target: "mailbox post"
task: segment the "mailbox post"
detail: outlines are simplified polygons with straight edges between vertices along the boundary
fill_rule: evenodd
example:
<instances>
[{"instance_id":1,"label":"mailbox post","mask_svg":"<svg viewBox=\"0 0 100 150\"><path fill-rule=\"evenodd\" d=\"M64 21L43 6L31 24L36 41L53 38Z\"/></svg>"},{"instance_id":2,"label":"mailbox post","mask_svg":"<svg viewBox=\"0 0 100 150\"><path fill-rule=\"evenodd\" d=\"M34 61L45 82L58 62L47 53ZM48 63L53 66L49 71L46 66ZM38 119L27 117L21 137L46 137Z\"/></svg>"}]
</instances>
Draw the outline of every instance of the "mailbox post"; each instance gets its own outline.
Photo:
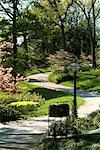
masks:
<instances>
[{"instance_id":1,"label":"mailbox post","mask_svg":"<svg viewBox=\"0 0 100 150\"><path fill-rule=\"evenodd\" d=\"M54 104L50 105L49 111L48 122L48 129L49 127L49 117L56 117L54 118L59 117L65 117L69 116L69 105L67 104ZM55 140L56 138L56 122L54 125L54 135L53 136ZM66 131L66 137L67 135L67 129Z\"/></svg>"}]
</instances>

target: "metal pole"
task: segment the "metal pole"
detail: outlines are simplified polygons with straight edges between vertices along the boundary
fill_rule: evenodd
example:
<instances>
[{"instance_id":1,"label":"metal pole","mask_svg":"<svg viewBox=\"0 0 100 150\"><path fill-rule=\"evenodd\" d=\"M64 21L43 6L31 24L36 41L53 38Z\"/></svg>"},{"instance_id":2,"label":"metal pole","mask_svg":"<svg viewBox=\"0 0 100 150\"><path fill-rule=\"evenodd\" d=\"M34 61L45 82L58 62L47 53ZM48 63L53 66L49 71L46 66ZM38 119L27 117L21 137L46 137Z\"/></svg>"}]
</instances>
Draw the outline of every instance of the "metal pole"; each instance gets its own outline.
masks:
<instances>
[{"instance_id":1,"label":"metal pole","mask_svg":"<svg viewBox=\"0 0 100 150\"><path fill-rule=\"evenodd\" d=\"M76 69L74 72L74 102L73 100L74 108L74 115L76 119L77 117L77 107L76 94L76 89L77 91L76 86Z\"/></svg>"}]
</instances>

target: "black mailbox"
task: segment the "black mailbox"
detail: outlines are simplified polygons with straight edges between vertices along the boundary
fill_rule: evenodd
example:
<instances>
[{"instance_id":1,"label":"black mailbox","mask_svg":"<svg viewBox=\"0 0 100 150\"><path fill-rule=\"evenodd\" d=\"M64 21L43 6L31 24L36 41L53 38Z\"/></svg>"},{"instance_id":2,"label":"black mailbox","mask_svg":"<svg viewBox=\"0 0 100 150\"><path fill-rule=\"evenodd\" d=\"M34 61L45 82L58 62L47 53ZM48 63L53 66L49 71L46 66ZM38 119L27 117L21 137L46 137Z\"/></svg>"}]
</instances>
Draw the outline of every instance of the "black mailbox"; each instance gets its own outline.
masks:
<instances>
[{"instance_id":1,"label":"black mailbox","mask_svg":"<svg viewBox=\"0 0 100 150\"><path fill-rule=\"evenodd\" d=\"M67 104L52 104L51 106L50 104L49 113L49 117L65 117L69 115L69 105Z\"/></svg>"}]
</instances>

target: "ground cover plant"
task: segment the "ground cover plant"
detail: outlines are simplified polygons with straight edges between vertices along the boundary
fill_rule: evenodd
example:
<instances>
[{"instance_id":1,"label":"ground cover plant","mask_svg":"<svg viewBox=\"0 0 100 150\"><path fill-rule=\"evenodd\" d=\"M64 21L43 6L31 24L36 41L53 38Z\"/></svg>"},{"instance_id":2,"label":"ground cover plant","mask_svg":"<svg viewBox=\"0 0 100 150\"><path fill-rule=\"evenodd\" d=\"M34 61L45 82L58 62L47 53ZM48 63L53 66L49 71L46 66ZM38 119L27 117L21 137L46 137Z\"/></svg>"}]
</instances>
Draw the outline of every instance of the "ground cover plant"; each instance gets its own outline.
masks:
<instances>
[{"instance_id":1,"label":"ground cover plant","mask_svg":"<svg viewBox=\"0 0 100 150\"><path fill-rule=\"evenodd\" d=\"M39 102L27 101L20 101L16 102L13 102L8 105L9 106L15 110L19 111L20 112L24 115L24 114L28 114L28 112L32 111L30 112L36 111L39 106Z\"/></svg>"}]
</instances>

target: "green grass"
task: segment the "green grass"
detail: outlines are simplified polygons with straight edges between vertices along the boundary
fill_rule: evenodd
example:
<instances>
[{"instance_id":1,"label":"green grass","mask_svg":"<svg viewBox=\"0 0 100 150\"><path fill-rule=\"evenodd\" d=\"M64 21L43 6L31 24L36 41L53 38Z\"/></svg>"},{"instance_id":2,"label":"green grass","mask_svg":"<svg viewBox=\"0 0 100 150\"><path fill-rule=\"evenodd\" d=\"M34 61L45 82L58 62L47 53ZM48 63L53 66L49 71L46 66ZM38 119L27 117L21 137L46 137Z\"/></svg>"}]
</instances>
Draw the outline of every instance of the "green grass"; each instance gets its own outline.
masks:
<instances>
[{"instance_id":1,"label":"green grass","mask_svg":"<svg viewBox=\"0 0 100 150\"><path fill-rule=\"evenodd\" d=\"M45 97L45 103L37 110L39 111L34 112L33 116L34 115L37 116L41 115L45 115L48 114L48 109L51 104L56 103L68 103L70 107L71 108L72 108L73 102L73 95L66 93L58 91L53 90L40 87L34 85L30 83L24 82L23 81L20 85L21 89L23 89L27 91L27 92L30 91L32 93L36 92L37 93L38 93L43 96L44 99ZM78 97L77 98L77 105L80 106L84 101L82 98Z\"/></svg>"},{"instance_id":2,"label":"green grass","mask_svg":"<svg viewBox=\"0 0 100 150\"><path fill-rule=\"evenodd\" d=\"M57 91L50 89L48 89L40 87L37 86L32 84L33 83L24 82L20 82L19 86L21 91L24 92L22 91L27 92L31 92L31 94L35 92L40 94L40 96L41 94L44 99L45 97L45 103L41 105L41 107L37 110L39 111L33 112L29 112L31 113L27 115L33 116L35 115L36 116L44 115L48 114L48 110L50 105L54 103L68 103L70 107L71 108L72 108L73 102L73 95L63 92ZM77 105L79 106L85 101L82 98L78 97L77 98ZM7 95L3 92L0 92L0 98L4 96L5 96Z\"/></svg>"},{"instance_id":3,"label":"green grass","mask_svg":"<svg viewBox=\"0 0 100 150\"><path fill-rule=\"evenodd\" d=\"M66 96L63 96L51 99L47 100L46 100L45 104L42 105L37 112L33 113L37 116L41 115L45 115L48 114L49 106L52 104L57 103L58 104L65 103L69 104L70 108L71 109L72 109L73 101L73 96L68 94L64 95ZM82 104L84 102L82 98L77 97L77 104L78 106Z\"/></svg>"},{"instance_id":4,"label":"green grass","mask_svg":"<svg viewBox=\"0 0 100 150\"><path fill-rule=\"evenodd\" d=\"M91 70L93 71L81 72L76 75L78 76L77 81L77 88L89 91L95 91L100 92L100 70ZM61 84L66 86L73 87L73 81L65 81L67 82L62 82Z\"/></svg>"},{"instance_id":5,"label":"green grass","mask_svg":"<svg viewBox=\"0 0 100 150\"><path fill-rule=\"evenodd\" d=\"M41 73L45 73L49 71L49 68L38 68L34 69L28 70L24 72L24 76L29 76L35 74Z\"/></svg>"}]
</instances>

